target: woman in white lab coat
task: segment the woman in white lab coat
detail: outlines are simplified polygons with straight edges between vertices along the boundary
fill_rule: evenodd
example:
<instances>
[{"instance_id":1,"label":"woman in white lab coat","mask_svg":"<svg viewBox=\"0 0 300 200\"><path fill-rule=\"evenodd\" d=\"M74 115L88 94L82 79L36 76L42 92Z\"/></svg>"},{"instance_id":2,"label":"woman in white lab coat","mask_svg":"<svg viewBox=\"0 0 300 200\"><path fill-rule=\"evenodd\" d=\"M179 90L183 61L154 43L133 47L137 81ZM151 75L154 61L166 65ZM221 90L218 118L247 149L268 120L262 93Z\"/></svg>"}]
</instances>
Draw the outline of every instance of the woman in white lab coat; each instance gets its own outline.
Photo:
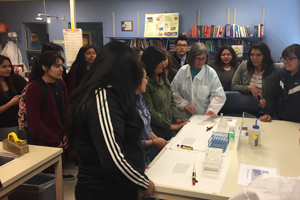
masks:
<instances>
[{"instance_id":1,"label":"woman in white lab coat","mask_svg":"<svg viewBox=\"0 0 300 200\"><path fill-rule=\"evenodd\" d=\"M188 64L181 67L173 80L171 84L171 88L173 92L173 96L177 107L182 118L189 118L193 114L200 114L209 115L212 117L217 117L217 114L224 104L226 100L226 97L223 89L215 70L210 67L207 63L209 54L207 50L205 44L196 42L191 48L188 57Z\"/></svg>"}]
</instances>

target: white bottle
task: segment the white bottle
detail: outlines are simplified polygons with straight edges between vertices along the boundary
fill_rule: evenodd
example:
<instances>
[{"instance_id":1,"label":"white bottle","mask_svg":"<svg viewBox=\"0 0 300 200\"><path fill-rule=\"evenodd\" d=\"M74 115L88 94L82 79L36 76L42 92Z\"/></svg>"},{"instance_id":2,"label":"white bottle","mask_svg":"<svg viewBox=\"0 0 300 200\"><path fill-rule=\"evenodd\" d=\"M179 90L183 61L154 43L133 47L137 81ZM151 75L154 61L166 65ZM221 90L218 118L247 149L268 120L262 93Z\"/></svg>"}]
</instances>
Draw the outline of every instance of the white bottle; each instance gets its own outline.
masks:
<instances>
[{"instance_id":1,"label":"white bottle","mask_svg":"<svg viewBox=\"0 0 300 200\"><path fill-rule=\"evenodd\" d=\"M249 137L248 135L250 147L253 148L260 148L261 144L261 130L259 126L257 125L257 121L256 119L256 124L251 127L249 131L248 129Z\"/></svg>"},{"instance_id":2,"label":"white bottle","mask_svg":"<svg viewBox=\"0 0 300 200\"><path fill-rule=\"evenodd\" d=\"M218 128L217 131L218 132L228 133L228 127L229 129L228 125L228 121L227 120L223 120L223 113L221 113L221 118L218 124Z\"/></svg>"}]
</instances>

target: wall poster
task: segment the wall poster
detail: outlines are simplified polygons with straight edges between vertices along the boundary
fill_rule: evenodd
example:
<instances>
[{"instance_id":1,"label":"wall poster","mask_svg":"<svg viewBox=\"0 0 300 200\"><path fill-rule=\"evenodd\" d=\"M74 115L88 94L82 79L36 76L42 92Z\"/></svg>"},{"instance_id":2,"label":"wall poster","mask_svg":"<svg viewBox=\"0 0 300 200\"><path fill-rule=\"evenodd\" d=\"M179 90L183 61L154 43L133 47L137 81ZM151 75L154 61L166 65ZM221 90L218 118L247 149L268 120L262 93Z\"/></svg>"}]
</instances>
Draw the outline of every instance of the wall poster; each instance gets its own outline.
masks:
<instances>
[{"instance_id":1,"label":"wall poster","mask_svg":"<svg viewBox=\"0 0 300 200\"><path fill-rule=\"evenodd\" d=\"M179 13L163 13L159 14L146 14L145 17L145 22L144 37L178 37L179 21Z\"/></svg>"}]
</instances>

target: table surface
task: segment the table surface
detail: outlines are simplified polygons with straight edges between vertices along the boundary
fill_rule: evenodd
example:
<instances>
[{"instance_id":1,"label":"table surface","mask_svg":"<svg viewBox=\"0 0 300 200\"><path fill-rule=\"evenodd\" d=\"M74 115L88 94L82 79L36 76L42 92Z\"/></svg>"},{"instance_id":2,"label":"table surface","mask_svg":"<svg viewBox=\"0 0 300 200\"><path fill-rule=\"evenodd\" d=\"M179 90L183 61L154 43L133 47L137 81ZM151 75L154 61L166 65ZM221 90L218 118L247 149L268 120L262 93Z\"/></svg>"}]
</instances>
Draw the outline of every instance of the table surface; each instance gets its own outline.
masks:
<instances>
[{"instance_id":1,"label":"table surface","mask_svg":"<svg viewBox=\"0 0 300 200\"><path fill-rule=\"evenodd\" d=\"M261 148L255 149L250 148L248 141L248 137L241 137L240 140L237 136L229 147L229 151L227 156L231 158L231 162L220 194L209 194L207 193L183 190L179 188L173 188L166 185L162 185L156 184L155 192L174 194L180 195L192 198L223 199L227 199L238 191L244 188L245 186L237 184L240 164L253 165L274 168L278 168L280 175L287 177L296 177L300 176L300 150L299 145L300 129L300 124L291 122L277 120L273 120L270 122L258 122L258 125L265 131L265 135L261 142ZM225 117L238 120L236 121L235 131L237 131L237 127L241 125L242 118L232 117ZM243 126L253 125L254 119L249 119L245 118ZM158 159L167 150L163 149L157 157L152 162L149 167L153 166ZM184 134L184 129L183 129L177 134ZM198 116L196 114L192 117Z\"/></svg>"},{"instance_id":2,"label":"table surface","mask_svg":"<svg viewBox=\"0 0 300 200\"><path fill-rule=\"evenodd\" d=\"M4 188L8 186L44 164L53 159L61 155L63 151L62 150L61 148L45 147L43 146L29 145L29 153L22 155L21 157L14 160L10 163L2 167L0 167L0 179L2 183ZM0 142L0 152L4 152L9 153L11 153L3 149L2 142Z\"/></svg>"}]
</instances>

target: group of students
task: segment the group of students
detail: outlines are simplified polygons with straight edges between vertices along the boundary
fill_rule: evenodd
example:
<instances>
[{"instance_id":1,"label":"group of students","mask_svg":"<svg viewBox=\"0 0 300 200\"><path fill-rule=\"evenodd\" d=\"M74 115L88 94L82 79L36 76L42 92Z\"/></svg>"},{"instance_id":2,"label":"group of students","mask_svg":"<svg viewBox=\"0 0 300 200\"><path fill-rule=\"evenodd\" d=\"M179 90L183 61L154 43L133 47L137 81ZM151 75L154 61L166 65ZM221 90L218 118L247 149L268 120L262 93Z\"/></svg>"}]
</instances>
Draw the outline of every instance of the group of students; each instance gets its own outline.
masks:
<instances>
[{"instance_id":1,"label":"group of students","mask_svg":"<svg viewBox=\"0 0 300 200\"><path fill-rule=\"evenodd\" d=\"M144 197L148 198L154 189L155 185L144 173L146 166L177 132L181 128L189 122L188 118L195 113L216 117L226 100L224 90L228 88L242 92L251 92L265 114L260 120L265 121L270 121L275 113L279 119L300 122L300 106L297 102L300 98L300 45L296 44L287 47L282 54L282 60L285 66L282 70L273 64L269 49L265 43L259 42L253 45L249 52L248 61L237 67L236 56L232 48L227 46L222 47L217 54L213 68L208 65L209 53L204 44L200 43L193 44L187 56L187 41L181 36L175 41L180 53L172 56L165 51L153 46L149 47L142 52L137 50L137 55L141 54L140 62L132 49L124 43L115 41L111 42L104 46L96 57L96 50L93 46L85 45L79 50L77 57L65 79L66 85L62 79L65 70L63 66L64 60L60 54L61 48L54 48L55 44L49 44L52 49L44 50L37 60L30 75L29 85L26 90L25 99L27 110L27 123L32 136L31 143L39 145L66 148L70 145L75 150L79 159L78 181L75 190L76 200L93 199L137 199L137 190L140 190ZM26 85L25 81L14 72L9 58L0 55L0 120L1 127L7 126L8 121L17 126L16 118L18 109L19 96ZM43 104L41 96L41 82L46 86L47 98Z\"/></svg>"}]
</instances>

